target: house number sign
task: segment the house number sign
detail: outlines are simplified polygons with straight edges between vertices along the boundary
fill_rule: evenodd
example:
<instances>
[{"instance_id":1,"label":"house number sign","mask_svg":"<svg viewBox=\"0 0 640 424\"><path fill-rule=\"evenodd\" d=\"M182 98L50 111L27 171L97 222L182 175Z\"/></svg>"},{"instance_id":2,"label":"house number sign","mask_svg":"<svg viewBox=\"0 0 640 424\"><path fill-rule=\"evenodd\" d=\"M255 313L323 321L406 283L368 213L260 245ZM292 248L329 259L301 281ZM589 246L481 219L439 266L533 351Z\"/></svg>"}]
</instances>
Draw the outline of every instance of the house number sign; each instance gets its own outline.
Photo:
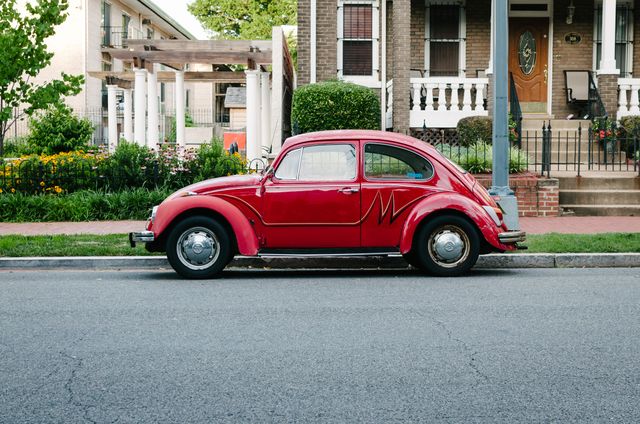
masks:
<instances>
[{"instance_id":1,"label":"house number sign","mask_svg":"<svg viewBox=\"0 0 640 424\"><path fill-rule=\"evenodd\" d=\"M573 32L570 33L567 33L564 38L566 43L569 44L573 45L581 43L582 37L580 34Z\"/></svg>"}]
</instances>

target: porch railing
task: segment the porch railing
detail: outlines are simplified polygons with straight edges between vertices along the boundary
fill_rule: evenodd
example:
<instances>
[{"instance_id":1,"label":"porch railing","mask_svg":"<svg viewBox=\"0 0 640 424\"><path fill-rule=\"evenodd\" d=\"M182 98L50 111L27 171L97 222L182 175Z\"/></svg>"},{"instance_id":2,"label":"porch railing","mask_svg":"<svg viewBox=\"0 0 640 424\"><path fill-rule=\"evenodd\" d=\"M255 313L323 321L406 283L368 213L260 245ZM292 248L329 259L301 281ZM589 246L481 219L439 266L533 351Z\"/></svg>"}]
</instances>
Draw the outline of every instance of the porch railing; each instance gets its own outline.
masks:
<instances>
[{"instance_id":1,"label":"porch railing","mask_svg":"<svg viewBox=\"0 0 640 424\"><path fill-rule=\"evenodd\" d=\"M429 127L436 128L455 128L460 119L472 116L488 116L487 103L487 96L488 78L433 77L425 78L411 78L409 87L410 93L410 127L415 128ZM391 120L393 113L393 81L388 81L387 86L387 126L390 127Z\"/></svg>"},{"instance_id":2,"label":"porch railing","mask_svg":"<svg viewBox=\"0 0 640 424\"><path fill-rule=\"evenodd\" d=\"M617 114L617 118L619 119L626 116L640 115L640 101L639 97L640 85L640 78L620 78L618 81L619 93L619 97Z\"/></svg>"},{"instance_id":3,"label":"porch railing","mask_svg":"<svg viewBox=\"0 0 640 424\"><path fill-rule=\"evenodd\" d=\"M130 39L143 39L147 38L142 31L131 27L127 28L120 26L102 26L101 28L102 34L101 47L123 48L127 47L127 41Z\"/></svg>"}]
</instances>

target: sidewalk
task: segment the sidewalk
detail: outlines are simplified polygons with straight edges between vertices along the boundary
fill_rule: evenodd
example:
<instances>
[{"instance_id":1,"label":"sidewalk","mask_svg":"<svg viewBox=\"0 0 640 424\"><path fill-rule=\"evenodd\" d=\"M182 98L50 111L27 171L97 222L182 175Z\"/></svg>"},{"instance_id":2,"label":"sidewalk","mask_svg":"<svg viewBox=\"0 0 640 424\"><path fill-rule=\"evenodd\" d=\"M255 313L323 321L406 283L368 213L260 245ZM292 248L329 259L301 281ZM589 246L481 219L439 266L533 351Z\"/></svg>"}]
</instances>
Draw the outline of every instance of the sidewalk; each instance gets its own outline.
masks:
<instances>
[{"instance_id":1,"label":"sidewalk","mask_svg":"<svg viewBox=\"0 0 640 424\"><path fill-rule=\"evenodd\" d=\"M607 216L585 217L565 216L567 217L520 218L521 228L529 234L560 233L591 234L595 233L618 232L636 233L640 231L640 217L613 217ZM36 223L0 223L0 235L18 234L23 235L91 234L121 234L144 229L145 221L99 221L97 222L58 222Z\"/></svg>"}]
</instances>

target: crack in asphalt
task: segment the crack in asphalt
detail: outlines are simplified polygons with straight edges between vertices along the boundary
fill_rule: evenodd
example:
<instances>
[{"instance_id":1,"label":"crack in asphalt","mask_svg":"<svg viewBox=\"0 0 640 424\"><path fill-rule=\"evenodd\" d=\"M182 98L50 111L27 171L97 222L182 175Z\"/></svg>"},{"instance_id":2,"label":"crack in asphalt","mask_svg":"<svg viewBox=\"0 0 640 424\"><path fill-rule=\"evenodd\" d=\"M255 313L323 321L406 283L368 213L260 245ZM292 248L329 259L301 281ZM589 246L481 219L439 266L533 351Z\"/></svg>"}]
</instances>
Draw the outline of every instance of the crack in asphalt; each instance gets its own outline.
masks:
<instances>
[{"instance_id":1,"label":"crack in asphalt","mask_svg":"<svg viewBox=\"0 0 640 424\"><path fill-rule=\"evenodd\" d=\"M72 386L77 376L77 372L83 367L83 359L70 355L65 352L60 352L60 355L74 362L74 364L69 377L65 383L64 388L68 395L67 403L72 405L81 410L83 418L88 422L95 424L98 423L89 416L89 409L95 405L86 405L79 400L73 390Z\"/></svg>"},{"instance_id":2,"label":"crack in asphalt","mask_svg":"<svg viewBox=\"0 0 640 424\"><path fill-rule=\"evenodd\" d=\"M476 387L483 381L488 382L490 381L489 377L480 370L476 356L480 352L472 350L466 342L454 336L451 330L446 326L444 322L437 319L433 316L427 313L422 313L417 311L419 315L422 315L429 319L445 333L448 339L453 341L460 345L469 359L467 364L472 370L476 378L476 383L474 387Z\"/></svg>"}]
</instances>

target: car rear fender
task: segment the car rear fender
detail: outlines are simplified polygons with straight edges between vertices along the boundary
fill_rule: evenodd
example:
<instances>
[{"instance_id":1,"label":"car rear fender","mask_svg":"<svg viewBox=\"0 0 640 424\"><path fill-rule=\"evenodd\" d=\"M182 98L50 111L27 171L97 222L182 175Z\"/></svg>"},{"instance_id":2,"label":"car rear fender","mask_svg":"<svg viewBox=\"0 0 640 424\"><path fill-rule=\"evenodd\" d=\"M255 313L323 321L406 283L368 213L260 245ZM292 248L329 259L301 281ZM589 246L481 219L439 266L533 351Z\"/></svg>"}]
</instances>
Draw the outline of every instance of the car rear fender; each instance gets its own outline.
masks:
<instances>
[{"instance_id":1,"label":"car rear fender","mask_svg":"<svg viewBox=\"0 0 640 424\"><path fill-rule=\"evenodd\" d=\"M212 196L186 196L165 201L161 206L151 229L154 232L156 239L160 238L176 219L192 210L207 210L219 215L227 221L233 232L231 236L235 237L239 253L243 255L252 256L257 254L259 246L257 237L254 230L246 216L235 206L229 202L220 198Z\"/></svg>"},{"instance_id":2,"label":"car rear fender","mask_svg":"<svg viewBox=\"0 0 640 424\"><path fill-rule=\"evenodd\" d=\"M479 231L480 235L493 247L497 250L506 250L510 248L500 243L498 239L498 235L502 230L493 221L479 204L465 196L455 193L447 192L432 195L418 203L412 210L408 216L401 234L400 250L402 254L408 253L411 249L416 232L424 220L435 214L440 215L449 211L454 214L463 215L469 219Z\"/></svg>"}]
</instances>

